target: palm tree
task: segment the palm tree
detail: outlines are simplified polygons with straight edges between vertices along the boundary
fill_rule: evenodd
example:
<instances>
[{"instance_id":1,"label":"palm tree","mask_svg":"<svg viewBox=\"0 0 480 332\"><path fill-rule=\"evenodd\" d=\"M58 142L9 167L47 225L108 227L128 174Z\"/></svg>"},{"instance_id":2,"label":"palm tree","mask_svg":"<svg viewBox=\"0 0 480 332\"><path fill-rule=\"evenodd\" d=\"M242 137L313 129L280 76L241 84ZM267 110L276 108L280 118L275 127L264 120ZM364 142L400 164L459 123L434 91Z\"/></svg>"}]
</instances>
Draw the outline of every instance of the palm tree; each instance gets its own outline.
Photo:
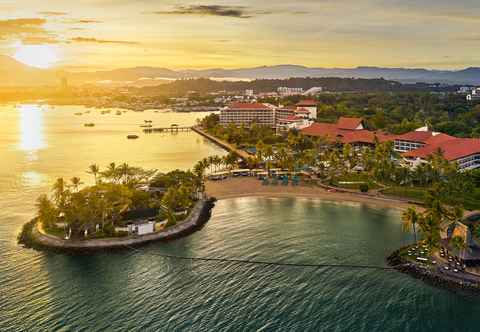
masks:
<instances>
[{"instance_id":1,"label":"palm tree","mask_svg":"<svg viewBox=\"0 0 480 332\"><path fill-rule=\"evenodd\" d=\"M409 207L402 215L402 227L405 232L409 232L413 227L414 236L414 240L417 244L416 226L420 219L421 219L421 215L416 211L416 209Z\"/></svg>"},{"instance_id":2,"label":"palm tree","mask_svg":"<svg viewBox=\"0 0 480 332\"><path fill-rule=\"evenodd\" d=\"M59 209L63 212L64 208L65 210L68 189L67 191L67 186L63 178L58 178L53 187L53 197L54 201Z\"/></svg>"},{"instance_id":3,"label":"palm tree","mask_svg":"<svg viewBox=\"0 0 480 332\"><path fill-rule=\"evenodd\" d=\"M172 226L176 224L176 217L172 209L168 206L164 204L161 204L160 207L160 211L162 214L163 217L164 215L167 219L167 226Z\"/></svg>"},{"instance_id":4,"label":"palm tree","mask_svg":"<svg viewBox=\"0 0 480 332\"><path fill-rule=\"evenodd\" d=\"M266 165L267 171L269 170L271 162L272 162L272 158L274 154L273 151L273 147L269 144L265 146L264 155L264 156L266 160Z\"/></svg>"},{"instance_id":5,"label":"palm tree","mask_svg":"<svg viewBox=\"0 0 480 332\"><path fill-rule=\"evenodd\" d=\"M231 152L223 158L224 164L230 169L234 168L237 162L237 157L235 153Z\"/></svg>"},{"instance_id":6,"label":"palm tree","mask_svg":"<svg viewBox=\"0 0 480 332\"><path fill-rule=\"evenodd\" d=\"M128 179L131 174L131 170L130 166L126 163L124 163L117 168L118 176L121 180L122 179L124 184L126 184L128 183Z\"/></svg>"},{"instance_id":7,"label":"palm tree","mask_svg":"<svg viewBox=\"0 0 480 332\"><path fill-rule=\"evenodd\" d=\"M79 187L82 183L80 178L78 177L72 177L74 178L70 178L72 179L70 180L74 188L75 192L78 192L79 191Z\"/></svg>"},{"instance_id":8,"label":"palm tree","mask_svg":"<svg viewBox=\"0 0 480 332\"><path fill-rule=\"evenodd\" d=\"M455 236L451 238L450 243L453 248L457 250L460 255L464 248L465 250L467 246L464 240L461 236Z\"/></svg>"},{"instance_id":9,"label":"palm tree","mask_svg":"<svg viewBox=\"0 0 480 332\"><path fill-rule=\"evenodd\" d=\"M98 175L100 172L100 168L97 164L93 164L91 165L90 165L87 171L87 173L93 175L95 180L95 183L97 186L98 182L98 178L97 180Z\"/></svg>"}]
</instances>

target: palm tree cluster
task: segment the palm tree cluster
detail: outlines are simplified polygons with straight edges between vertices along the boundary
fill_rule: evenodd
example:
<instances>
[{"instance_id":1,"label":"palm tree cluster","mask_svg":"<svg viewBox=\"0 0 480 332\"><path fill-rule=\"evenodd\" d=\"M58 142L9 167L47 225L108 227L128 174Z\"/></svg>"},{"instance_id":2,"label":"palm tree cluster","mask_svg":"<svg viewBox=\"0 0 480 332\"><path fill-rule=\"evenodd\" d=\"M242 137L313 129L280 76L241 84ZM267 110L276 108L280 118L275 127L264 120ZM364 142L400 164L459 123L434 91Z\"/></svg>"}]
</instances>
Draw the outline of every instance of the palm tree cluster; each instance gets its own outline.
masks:
<instances>
[{"instance_id":1,"label":"palm tree cluster","mask_svg":"<svg viewBox=\"0 0 480 332\"><path fill-rule=\"evenodd\" d=\"M436 249L440 246L441 238L440 234L442 229L446 228L450 223L462 221L464 212L460 205L448 205L448 201L444 193L442 193L440 185L437 185L428 192L425 211L421 213L414 208L408 208L402 215L403 224L402 224L404 231L409 232L413 229L415 242L417 242L417 226L420 230L423 241L429 248Z\"/></svg>"},{"instance_id":2,"label":"palm tree cluster","mask_svg":"<svg viewBox=\"0 0 480 332\"><path fill-rule=\"evenodd\" d=\"M156 171L143 169L138 167L132 167L125 163L119 166L112 162L104 171L96 164L89 166L87 173L92 175L95 180L95 185L82 188L81 178L75 177L68 182L61 178L57 179L52 189L51 195L42 195L37 200L38 219L47 230L56 228L58 224L63 224L73 236L77 236L94 233L98 236L111 236L116 234L114 228L122 219L124 214L130 211L138 211L148 209L156 209L160 211L161 217L165 216L162 211L167 211L167 217L173 215L175 211L189 209L192 205L197 193L202 189L202 181L191 172L175 171L166 175L158 174L154 177ZM145 191L138 189L143 185L161 185L162 180L166 191L162 197L152 195Z\"/></svg>"},{"instance_id":3,"label":"palm tree cluster","mask_svg":"<svg viewBox=\"0 0 480 332\"><path fill-rule=\"evenodd\" d=\"M224 169L233 170L238 164L238 157L235 153L231 152L223 157L216 155L207 157L197 162L193 168L193 172L197 177L202 178L204 177L206 173L214 173Z\"/></svg>"}]
</instances>

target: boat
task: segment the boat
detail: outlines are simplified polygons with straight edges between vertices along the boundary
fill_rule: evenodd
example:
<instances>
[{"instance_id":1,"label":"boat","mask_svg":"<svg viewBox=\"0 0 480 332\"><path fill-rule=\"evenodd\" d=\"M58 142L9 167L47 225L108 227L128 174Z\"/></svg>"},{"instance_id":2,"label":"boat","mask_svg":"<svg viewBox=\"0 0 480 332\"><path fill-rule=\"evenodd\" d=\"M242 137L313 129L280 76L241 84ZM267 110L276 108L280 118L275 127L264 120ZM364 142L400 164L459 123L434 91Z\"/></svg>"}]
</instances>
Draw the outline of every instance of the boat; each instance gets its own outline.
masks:
<instances>
[{"instance_id":1,"label":"boat","mask_svg":"<svg viewBox=\"0 0 480 332\"><path fill-rule=\"evenodd\" d=\"M131 134L133 135L129 135L128 134L127 139L137 139L140 137L137 135L135 135Z\"/></svg>"},{"instance_id":2,"label":"boat","mask_svg":"<svg viewBox=\"0 0 480 332\"><path fill-rule=\"evenodd\" d=\"M117 115L122 115L122 112L121 111L117 111L116 114Z\"/></svg>"},{"instance_id":3,"label":"boat","mask_svg":"<svg viewBox=\"0 0 480 332\"><path fill-rule=\"evenodd\" d=\"M74 115L79 116L83 115L83 113L74 113Z\"/></svg>"},{"instance_id":4,"label":"boat","mask_svg":"<svg viewBox=\"0 0 480 332\"><path fill-rule=\"evenodd\" d=\"M141 128L150 128L154 127L150 124L146 125L140 125Z\"/></svg>"},{"instance_id":5,"label":"boat","mask_svg":"<svg viewBox=\"0 0 480 332\"><path fill-rule=\"evenodd\" d=\"M85 123L84 126L87 127L93 127L96 125L93 123Z\"/></svg>"},{"instance_id":6,"label":"boat","mask_svg":"<svg viewBox=\"0 0 480 332\"><path fill-rule=\"evenodd\" d=\"M145 123L151 123L154 121L150 120L144 120Z\"/></svg>"}]
</instances>

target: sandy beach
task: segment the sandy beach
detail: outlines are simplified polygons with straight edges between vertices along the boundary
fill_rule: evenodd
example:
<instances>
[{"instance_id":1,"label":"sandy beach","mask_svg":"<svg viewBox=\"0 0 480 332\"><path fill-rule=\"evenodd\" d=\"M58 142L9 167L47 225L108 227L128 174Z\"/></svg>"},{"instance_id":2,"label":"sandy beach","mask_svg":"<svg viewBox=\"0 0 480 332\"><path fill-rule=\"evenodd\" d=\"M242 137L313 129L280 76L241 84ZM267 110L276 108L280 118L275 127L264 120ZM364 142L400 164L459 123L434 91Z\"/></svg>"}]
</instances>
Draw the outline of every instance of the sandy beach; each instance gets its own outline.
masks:
<instances>
[{"instance_id":1,"label":"sandy beach","mask_svg":"<svg viewBox=\"0 0 480 332\"><path fill-rule=\"evenodd\" d=\"M261 181L253 178L238 177L240 178L231 178L220 181L207 181L206 186L207 195L217 198L218 200L241 197L266 197L279 198L283 197L304 198L312 198L329 201L342 202L346 201L360 203L385 208L393 208L403 210L411 206L408 202L382 197L370 196L360 193L338 192L329 192L321 187L295 186L284 186L280 185L274 186L272 185L264 186Z\"/></svg>"}]
</instances>

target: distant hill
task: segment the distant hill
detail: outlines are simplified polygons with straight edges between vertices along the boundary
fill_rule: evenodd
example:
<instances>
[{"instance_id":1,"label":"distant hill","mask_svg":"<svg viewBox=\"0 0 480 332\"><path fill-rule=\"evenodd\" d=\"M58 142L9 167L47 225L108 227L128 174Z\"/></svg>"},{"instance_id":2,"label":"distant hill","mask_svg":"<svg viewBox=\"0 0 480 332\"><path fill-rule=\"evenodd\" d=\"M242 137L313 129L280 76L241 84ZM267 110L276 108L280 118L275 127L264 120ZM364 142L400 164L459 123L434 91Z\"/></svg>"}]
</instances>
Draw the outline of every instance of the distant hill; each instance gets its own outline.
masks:
<instances>
[{"instance_id":1,"label":"distant hill","mask_svg":"<svg viewBox=\"0 0 480 332\"><path fill-rule=\"evenodd\" d=\"M218 69L196 70L184 70L176 71L164 68L140 67L88 73L77 73L71 75L74 81L99 81L103 80L122 81L131 81L148 78L153 79L209 78L224 79L286 79L294 77L301 78L309 77L314 78L328 77L349 78L359 78L370 79L383 78L387 80L393 80L405 83L415 83L420 82L429 83L462 84L480 85L480 68L470 68L456 71L398 68L365 67L349 68L312 68L295 65L279 65L240 69Z\"/></svg>"},{"instance_id":2,"label":"distant hill","mask_svg":"<svg viewBox=\"0 0 480 332\"><path fill-rule=\"evenodd\" d=\"M0 86L14 87L17 86L31 86L54 85L58 85L60 75L57 71L37 69L23 64L10 57L0 55Z\"/></svg>"},{"instance_id":3,"label":"distant hill","mask_svg":"<svg viewBox=\"0 0 480 332\"><path fill-rule=\"evenodd\" d=\"M169 80L188 78L243 79L286 79L294 77L299 78L317 78L328 77L373 79L382 78L407 83L414 83L418 82L431 83L458 84L480 85L480 68L472 67L457 71L399 68L364 67L350 68L313 68L296 65L284 65L237 69L180 70L176 71L165 68L149 67L139 67L119 69L107 71L64 73L52 70L45 70L29 67L7 56L0 56L0 86L43 85L58 85L60 77L66 75L71 83L93 83L103 81L111 81L116 84L151 85L164 83Z\"/></svg>"}]
</instances>

